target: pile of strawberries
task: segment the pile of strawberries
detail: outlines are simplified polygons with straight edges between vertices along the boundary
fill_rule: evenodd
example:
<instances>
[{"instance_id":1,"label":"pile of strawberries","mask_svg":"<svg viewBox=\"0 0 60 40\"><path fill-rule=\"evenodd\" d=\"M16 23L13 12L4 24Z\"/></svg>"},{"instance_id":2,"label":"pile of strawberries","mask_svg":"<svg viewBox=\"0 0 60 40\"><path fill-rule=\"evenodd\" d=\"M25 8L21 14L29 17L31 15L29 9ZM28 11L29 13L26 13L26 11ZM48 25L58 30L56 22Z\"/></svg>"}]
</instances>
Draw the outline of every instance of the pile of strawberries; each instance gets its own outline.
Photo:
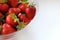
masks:
<instances>
[{"instance_id":1,"label":"pile of strawberries","mask_svg":"<svg viewBox=\"0 0 60 40\"><path fill-rule=\"evenodd\" d=\"M32 3L32 5L28 2L26 1L28 0L0 0L0 34L2 35L9 34L18 30L20 30L26 26L33 18L35 16L36 10L36 9Z\"/></svg>"}]
</instances>

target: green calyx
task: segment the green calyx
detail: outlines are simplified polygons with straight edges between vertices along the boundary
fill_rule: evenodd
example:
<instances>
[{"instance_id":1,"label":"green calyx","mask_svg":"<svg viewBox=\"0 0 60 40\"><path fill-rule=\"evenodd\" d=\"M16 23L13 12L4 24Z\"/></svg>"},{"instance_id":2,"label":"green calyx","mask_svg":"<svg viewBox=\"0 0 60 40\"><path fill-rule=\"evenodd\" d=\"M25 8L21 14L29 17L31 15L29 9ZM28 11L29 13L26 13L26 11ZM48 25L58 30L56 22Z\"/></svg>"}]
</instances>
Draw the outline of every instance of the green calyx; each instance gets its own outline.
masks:
<instances>
[{"instance_id":1,"label":"green calyx","mask_svg":"<svg viewBox=\"0 0 60 40\"><path fill-rule=\"evenodd\" d=\"M1 0L0 3L6 3L8 1L6 0Z\"/></svg>"},{"instance_id":2,"label":"green calyx","mask_svg":"<svg viewBox=\"0 0 60 40\"><path fill-rule=\"evenodd\" d=\"M33 1L30 5L31 6L35 6L36 5Z\"/></svg>"},{"instance_id":3,"label":"green calyx","mask_svg":"<svg viewBox=\"0 0 60 40\"><path fill-rule=\"evenodd\" d=\"M28 0L20 0L18 3L18 4L23 3L28 4L29 3Z\"/></svg>"},{"instance_id":4,"label":"green calyx","mask_svg":"<svg viewBox=\"0 0 60 40\"><path fill-rule=\"evenodd\" d=\"M20 0L23 2L27 2L27 0Z\"/></svg>"},{"instance_id":5,"label":"green calyx","mask_svg":"<svg viewBox=\"0 0 60 40\"><path fill-rule=\"evenodd\" d=\"M14 13L12 14L11 15L14 20L14 22L18 22L19 24L19 20L15 14Z\"/></svg>"},{"instance_id":6,"label":"green calyx","mask_svg":"<svg viewBox=\"0 0 60 40\"><path fill-rule=\"evenodd\" d=\"M15 14L11 14L11 15L14 20L14 22L18 22L18 25L16 26L17 30L20 30L25 27L25 25L24 21L22 22L19 21L19 17L18 19L17 16Z\"/></svg>"},{"instance_id":7,"label":"green calyx","mask_svg":"<svg viewBox=\"0 0 60 40\"><path fill-rule=\"evenodd\" d=\"M19 25L16 26L17 30L20 30L26 26L24 22L20 22Z\"/></svg>"}]
</instances>

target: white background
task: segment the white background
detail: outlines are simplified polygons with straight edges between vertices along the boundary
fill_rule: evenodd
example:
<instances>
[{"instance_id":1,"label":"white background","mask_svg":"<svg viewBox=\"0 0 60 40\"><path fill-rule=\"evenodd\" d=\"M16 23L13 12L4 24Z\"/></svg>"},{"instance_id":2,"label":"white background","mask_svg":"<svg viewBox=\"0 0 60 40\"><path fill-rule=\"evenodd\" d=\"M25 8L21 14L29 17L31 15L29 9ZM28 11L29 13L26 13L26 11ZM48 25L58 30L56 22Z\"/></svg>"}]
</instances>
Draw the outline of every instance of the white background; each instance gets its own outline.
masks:
<instances>
[{"instance_id":1,"label":"white background","mask_svg":"<svg viewBox=\"0 0 60 40\"><path fill-rule=\"evenodd\" d=\"M21 31L20 30L20 34L19 32L16 38L16 40L60 40L60 0L39 0L41 1L38 0L40 4L38 5L39 7L38 6L39 11L37 11L37 13L35 17L33 22L31 22L31 25L30 23L29 27L27 27Z\"/></svg>"}]
</instances>

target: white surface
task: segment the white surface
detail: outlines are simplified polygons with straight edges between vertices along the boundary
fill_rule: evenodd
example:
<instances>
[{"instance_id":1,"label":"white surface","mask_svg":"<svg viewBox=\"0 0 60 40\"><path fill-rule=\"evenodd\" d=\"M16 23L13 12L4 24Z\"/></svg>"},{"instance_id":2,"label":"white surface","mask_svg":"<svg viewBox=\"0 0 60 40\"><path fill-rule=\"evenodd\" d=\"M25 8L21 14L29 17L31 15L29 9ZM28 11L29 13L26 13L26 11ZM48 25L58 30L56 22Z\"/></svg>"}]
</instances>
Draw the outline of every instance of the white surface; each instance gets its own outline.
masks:
<instances>
[{"instance_id":1,"label":"white surface","mask_svg":"<svg viewBox=\"0 0 60 40\"><path fill-rule=\"evenodd\" d=\"M39 9L40 9L35 18L32 24L29 25L29 27L27 27L21 31L20 30L20 34L19 32L16 38L16 40L60 40L60 1L58 0L52 1L54 0L48 0L50 1L46 0L40 0L40 4L39 7L40 5Z\"/></svg>"}]
</instances>

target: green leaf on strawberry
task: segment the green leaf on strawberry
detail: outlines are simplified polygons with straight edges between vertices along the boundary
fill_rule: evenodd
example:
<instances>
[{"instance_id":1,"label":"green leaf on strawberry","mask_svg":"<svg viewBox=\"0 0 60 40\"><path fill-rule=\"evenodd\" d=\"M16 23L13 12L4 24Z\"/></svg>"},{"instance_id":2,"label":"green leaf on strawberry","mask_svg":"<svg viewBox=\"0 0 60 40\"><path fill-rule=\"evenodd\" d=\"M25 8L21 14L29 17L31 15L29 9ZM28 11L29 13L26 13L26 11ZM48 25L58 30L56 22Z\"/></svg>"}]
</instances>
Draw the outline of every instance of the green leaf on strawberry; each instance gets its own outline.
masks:
<instances>
[{"instance_id":1,"label":"green leaf on strawberry","mask_svg":"<svg viewBox=\"0 0 60 40\"><path fill-rule=\"evenodd\" d=\"M20 0L18 3L18 4L23 3L28 4L29 3L28 0Z\"/></svg>"},{"instance_id":2,"label":"green leaf on strawberry","mask_svg":"<svg viewBox=\"0 0 60 40\"><path fill-rule=\"evenodd\" d=\"M14 22L18 22L18 25L16 26L17 30L19 30L25 27L25 25L24 21L22 22L21 23L15 14L11 14L13 19L14 19Z\"/></svg>"},{"instance_id":3,"label":"green leaf on strawberry","mask_svg":"<svg viewBox=\"0 0 60 40\"><path fill-rule=\"evenodd\" d=\"M14 19L14 22L18 22L19 23L20 22L16 15L15 14L11 14L13 19Z\"/></svg>"},{"instance_id":4,"label":"green leaf on strawberry","mask_svg":"<svg viewBox=\"0 0 60 40\"><path fill-rule=\"evenodd\" d=\"M2 0L3 3L7 2L7 0Z\"/></svg>"},{"instance_id":5,"label":"green leaf on strawberry","mask_svg":"<svg viewBox=\"0 0 60 40\"><path fill-rule=\"evenodd\" d=\"M23 2L27 2L27 0L20 0Z\"/></svg>"},{"instance_id":6,"label":"green leaf on strawberry","mask_svg":"<svg viewBox=\"0 0 60 40\"><path fill-rule=\"evenodd\" d=\"M17 28L16 26L17 30L20 30L26 26L24 22L20 22L18 26L17 24Z\"/></svg>"},{"instance_id":7,"label":"green leaf on strawberry","mask_svg":"<svg viewBox=\"0 0 60 40\"><path fill-rule=\"evenodd\" d=\"M13 13L11 14L13 19L16 19L18 17Z\"/></svg>"},{"instance_id":8,"label":"green leaf on strawberry","mask_svg":"<svg viewBox=\"0 0 60 40\"><path fill-rule=\"evenodd\" d=\"M31 6L35 6L36 5L33 1L30 5Z\"/></svg>"},{"instance_id":9,"label":"green leaf on strawberry","mask_svg":"<svg viewBox=\"0 0 60 40\"><path fill-rule=\"evenodd\" d=\"M0 3L4 3L8 1L6 0L0 0Z\"/></svg>"}]
</instances>

